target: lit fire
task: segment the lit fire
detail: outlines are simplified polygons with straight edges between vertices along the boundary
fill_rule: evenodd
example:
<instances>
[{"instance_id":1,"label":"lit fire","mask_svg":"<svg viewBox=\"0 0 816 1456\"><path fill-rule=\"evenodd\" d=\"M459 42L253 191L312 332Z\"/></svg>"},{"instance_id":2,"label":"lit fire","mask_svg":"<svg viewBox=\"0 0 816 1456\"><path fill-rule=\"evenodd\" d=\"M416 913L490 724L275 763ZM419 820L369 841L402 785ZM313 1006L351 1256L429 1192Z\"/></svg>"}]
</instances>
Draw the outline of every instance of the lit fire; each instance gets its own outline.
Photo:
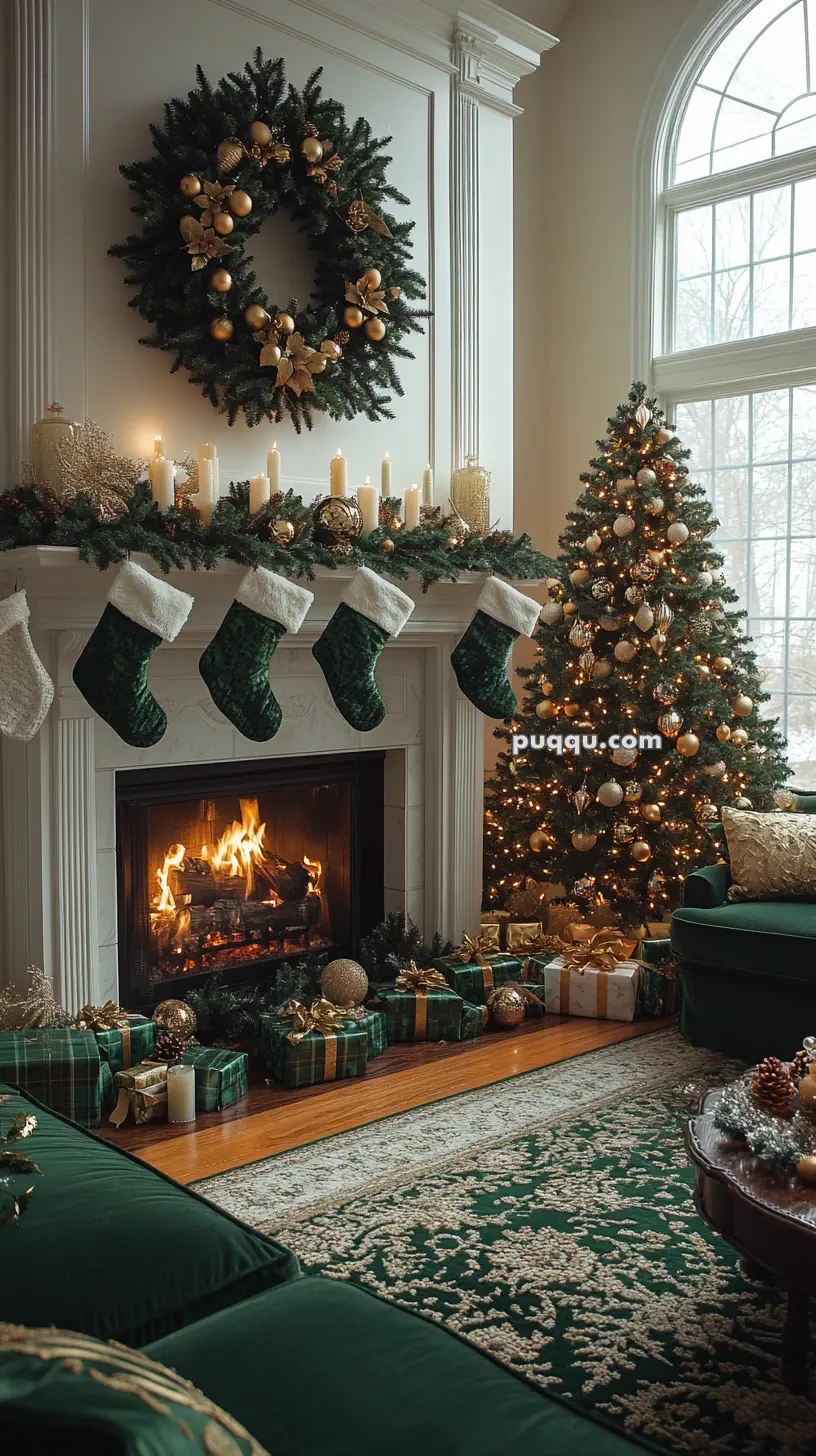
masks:
<instances>
[{"instance_id":1,"label":"lit fire","mask_svg":"<svg viewBox=\"0 0 816 1456\"><path fill-rule=\"evenodd\" d=\"M158 911L172 911L176 909L176 900L170 888L169 877L171 869L180 868L186 856L185 846L181 844L173 844L166 855L163 864L157 872L157 879L159 886L159 895L155 902Z\"/></svg>"},{"instance_id":2,"label":"lit fire","mask_svg":"<svg viewBox=\"0 0 816 1456\"><path fill-rule=\"evenodd\" d=\"M266 824L260 821L257 799L240 799L241 822L233 821L214 844L202 844L199 857L210 864L216 879L241 878L244 882L244 900L250 900L257 879L268 880L270 876L267 867ZM182 911L188 927L190 916L183 908L189 897L180 896L180 905L170 886L171 871L183 869L187 853L185 845L177 843L171 846L156 874L158 889L151 906L156 913ZM307 872L310 893L319 895L322 876L322 863L303 855L302 863ZM280 899L270 884L265 899L272 905L280 904Z\"/></svg>"}]
</instances>

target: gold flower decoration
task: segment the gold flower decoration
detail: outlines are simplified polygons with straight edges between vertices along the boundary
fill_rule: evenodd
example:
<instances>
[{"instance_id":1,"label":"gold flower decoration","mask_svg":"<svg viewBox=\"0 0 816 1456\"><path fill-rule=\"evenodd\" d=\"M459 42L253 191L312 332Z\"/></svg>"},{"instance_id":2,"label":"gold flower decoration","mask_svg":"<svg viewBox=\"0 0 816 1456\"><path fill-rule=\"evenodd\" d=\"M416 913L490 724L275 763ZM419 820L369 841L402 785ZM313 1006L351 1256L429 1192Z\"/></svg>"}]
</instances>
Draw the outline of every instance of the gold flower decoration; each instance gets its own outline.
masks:
<instances>
[{"instance_id":1,"label":"gold flower decoration","mask_svg":"<svg viewBox=\"0 0 816 1456\"><path fill-rule=\"evenodd\" d=\"M186 216L181 219L180 228L187 252L191 255L191 270L197 271L205 267L208 260L220 257L232 250L231 246L218 237L211 227L205 226L194 217Z\"/></svg>"},{"instance_id":2,"label":"gold flower decoration","mask_svg":"<svg viewBox=\"0 0 816 1456\"><path fill-rule=\"evenodd\" d=\"M299 397L303 392L314 392L313 373L321 371L325 366L325 355L306 345L301 334L296 332L288 338L286 350L279 362L275 387L286 387Z\"/></svg>"},{"instance_id":3,"label":"gold flower decoration","mask_svg":"<svg viewBox=\"0 0 816 1456\"><path fill-rule=\"evenodd\" d=\"M277 366L281 358L281 349L278 341L279 335L272 322L253 333L253 341L262 346L259 361L261 367Z\"/></svg>"},{"instance_id":4,"label":"gold flower decoration","mask_svg":"<svg viewBox=\"0 0 816 1456\"><path fill-rule=\"evenodd\" d=\"M202 193L193 199L195 205L202 209L201 220L203 227L208 228L212 225L215 214L226 211L229 197L235 189L235 184L223 185L219 182L211 182L203 181L202 186Z\"/></svg>"},{"instance_id":5,"label":"gold flower decoration","mask_svg":"<svg viewBox=\"0 0 816 1456\"><path fill-rule=\"evenodd\" d=\"M373 210L365 201L359 199L351 202L347 209L345 221L352 232L359 233L371 227L380 236L389 237L393 236L386 223Z\"/></svg>"},{"instance_id":6,"label":"gold flower decoration","mask_svg":"<svg viewBox=\"0 0 816 1456\"><path fill-rule=\"evenodd\" d=\"M383 313L388 314L389 310L385 300L385 291L380 289L372 289L364 278L360 278L355 285L346 281L345 294L345 300L372 315Z\"/></svg>"},{"instance_id":7,"label":"gold flower decoration","mask_svg":"<svg viewBox=\"0 0 816 1456\"><path fill-rule=\"evenodd\" d=\"M286 166L291 160L292 152L290 146L286 143L276 139L267 145L263 146L255 144L248 148L247 154L262 167L273 161L278 166Z\"/></svg>"}]
</instances>

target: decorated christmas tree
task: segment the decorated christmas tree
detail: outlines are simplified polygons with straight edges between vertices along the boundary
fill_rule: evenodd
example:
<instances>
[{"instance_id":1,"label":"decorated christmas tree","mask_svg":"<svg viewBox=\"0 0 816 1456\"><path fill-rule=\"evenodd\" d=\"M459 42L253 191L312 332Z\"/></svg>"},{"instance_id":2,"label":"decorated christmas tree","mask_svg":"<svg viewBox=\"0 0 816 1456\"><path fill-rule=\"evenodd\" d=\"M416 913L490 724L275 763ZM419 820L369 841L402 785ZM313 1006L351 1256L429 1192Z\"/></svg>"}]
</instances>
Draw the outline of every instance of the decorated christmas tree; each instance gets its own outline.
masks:
<instances>
[{"instance_id":1,"label":"decorated christmas tree","mask_svg":"<svg viewBox=\"0 0 816 1456\"><path fill-rule=\"evenodd\" d=\"M718 857L706 825L717 819L722 806L769 809L788 775L781 736L758 708L770 696L762 691L755 656L721 569L723 560L712 540L717 524L703 490L690 480L686 451L643 385L636 384L609 424L559 544L562 579L551 578L538 630L535 667L518 669L527 686L517 717L495 731L508 745L499 755L486 816L486 903L489 909L505 905L530 879L564 886L580 902L607 900L625 926L663 919L680 902L683 878L693 869Z\"/></svg>"}]
</instances>

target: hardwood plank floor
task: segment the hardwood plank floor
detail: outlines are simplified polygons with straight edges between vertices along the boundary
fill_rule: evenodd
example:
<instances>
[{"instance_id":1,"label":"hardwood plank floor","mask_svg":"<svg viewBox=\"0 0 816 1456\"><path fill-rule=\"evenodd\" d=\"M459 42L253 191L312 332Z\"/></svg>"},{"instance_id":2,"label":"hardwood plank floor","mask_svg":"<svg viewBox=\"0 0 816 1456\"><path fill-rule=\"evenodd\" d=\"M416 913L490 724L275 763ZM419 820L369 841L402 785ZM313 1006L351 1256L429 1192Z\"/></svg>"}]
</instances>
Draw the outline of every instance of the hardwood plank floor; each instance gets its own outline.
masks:
<instances>
[{"instance_id":1,"label":"hardwood plank floor","mask_svg":"<svg viewBox=\"0 0 816 1456\"><path fill-rule=\"evenodd\" d=\"M554 1017L526 1023L516 1033L491 1033L475 1042L451 1044L399 1044L371 1064L366 1077L297 1091L276 1087L252 1087L248 1098L223 1113L200 1116L193 1129L163 1124L117 1130L105 1126L99 1133L182 1183L190 1183L376 1120L558 1062L572 1056L654 1031L672 1023L673 1019L626 1022Z\"/></svg>"}]
</instances>

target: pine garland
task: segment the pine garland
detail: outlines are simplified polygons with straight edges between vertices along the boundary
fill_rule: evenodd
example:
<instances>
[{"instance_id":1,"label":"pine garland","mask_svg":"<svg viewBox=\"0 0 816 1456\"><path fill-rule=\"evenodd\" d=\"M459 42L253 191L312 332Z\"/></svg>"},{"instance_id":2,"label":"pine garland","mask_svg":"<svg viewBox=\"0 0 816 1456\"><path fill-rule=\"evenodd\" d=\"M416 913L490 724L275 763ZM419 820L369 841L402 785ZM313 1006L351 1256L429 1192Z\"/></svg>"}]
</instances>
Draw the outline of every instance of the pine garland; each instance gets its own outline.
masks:
<instances>
[{"instance_id":1,"label":"pine garland","mask_svg":"<svg viewBox=\"0 0 816 1456\"><path fill-rule=\"evenodd\" d=\"M312 427L312 411L326 412L333 418L393 418L389 399L403 394L397 371L399 360L413 358L403 341L429 314L411 305L426 295L425 279L410 266L412 221L398 221L386 208L409 202L386 178L388 138L376 139L362 117L349 126L342 105L321 95L318 69L308 78L302 92L286 84L283 60L267 61L258 48L241 73L230 73L213 87L197 66L197 85L185 100L173 99L166 105L163 127L152 126L153 156L120 168L138 199L132 209L141 220L141 230L109 250L129 267L125 282L137 290L130 303L153 328L140 342L175 355L171 373L184 368L203 394L232 424L241 412L248 425L290 417L297 431ZM300 311L294 301L271 301L262 290L245 246L277 209L283 208L303 235L316 263L314 296ZM284 312L293 315L294 331L311 350L337 343L340 357L310 377L310 365L300 378L303 393L282 382L275 364L259 362L263 342L286 349L286 333L277 330L264 342L243 316L252 305L263 307L272 320ZM252 198L250 214L235 216L231 233L213 236L208 214L180 190L181 179L191 175L204 183L232 187ZM364 297L362 326L348 330L344 317L352 290L368 268L380 273L383 298ZM201 218L212 237L201 244L202 257L187 255L179 225L200 227ZM218 171L218 147L226 141L238 142L244 153L237 165ZM251 147L251 127L266 122L272 134L273 148ZM310 166L301 148L319 138L327 149L321 166ZM226 267L232 279L228 292L214 292L213 272ZM232 326L231 336L219 342L209 330L222 317ZM370 338L365 327L374 317L386 324L383 338ZM371 220L359 231L353 208L368 208ZM225 198L220 211L232 213Z\"/></svg>"},{"instance_id":2,"label":"pine garland","mask_svg":"<svg viewBox=\"0 0 816 1456\"><path fill-rule=\"evenodd\" d=\"M313 580L317 566L329 568L366 566L381 575L404 579L413 571L421 577L423 592L440 580L456 581L463 571L495 574L512 579L542 579L557 569L554 562L533 549L529 536L497 531L484 538L472 534L452 547L447 525L424 525L412 530L384 528L353 542L345 555L321 544L314 538L311 508L290 490L252 516L248 510L248 482L239 482L218 502L209 525L202 524L195 509L183 506L160 512L145 484L139 485L124 511L113 521L103 520L96 505L83 496L63 506L49 493L22 486L0 495L0 551L40 545L78 548L81 559L103 570L137 551L151 557L164 572L174 568L212 571L222 557L247 567L263 566L290 578ZM290 546L278 545L272 533L273 522L290 521L295 533ZM393 542L393 550L384 549L384 541Z\"/></svg>"}]
</instances>

